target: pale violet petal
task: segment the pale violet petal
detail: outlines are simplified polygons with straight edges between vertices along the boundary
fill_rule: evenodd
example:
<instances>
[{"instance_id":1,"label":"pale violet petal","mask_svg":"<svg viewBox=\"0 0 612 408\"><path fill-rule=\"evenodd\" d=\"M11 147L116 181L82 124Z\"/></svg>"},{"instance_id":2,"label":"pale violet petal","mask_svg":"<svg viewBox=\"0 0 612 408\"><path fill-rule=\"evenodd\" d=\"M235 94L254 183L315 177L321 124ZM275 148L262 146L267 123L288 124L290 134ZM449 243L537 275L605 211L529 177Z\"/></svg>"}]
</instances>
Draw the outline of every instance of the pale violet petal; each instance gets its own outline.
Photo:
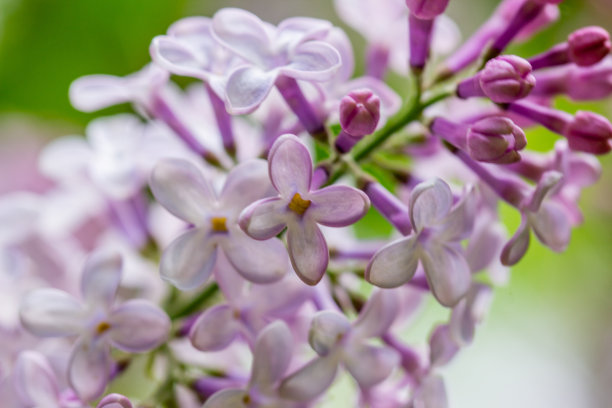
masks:
<instances>
[{"instance_id":1,"label":"pale violet petal","mask_svg":"<svg viewBox=\"0 0 612 408\"><path fill-rule=\"evenodd\" d=\"M288 216L287 202L277 197L272 197L255 202L243 210L239 218L239 225L250 237L260 240L265 240L276 236L285 228Z\"/></svg>"},{"instance_id":2,"label":"pale violet petal","mask_svg":"<svg viewBox=\"0 0 612 408\"><path fill-rule=\"evenodd\" d=\"M77 136L65 136L48 143L39 156L38 167L42 174L51 179L57 181L64 182L81 178L85 176L87 167L93 158L93 153L91 148L84 138Z\"/></svg>"},{"instance_id":3,"label":"pale violet petal","mask_svg":"<svg viewBox=\"0 0 612 408\"><path fill-rule=\"evenodd\" d=\"M253 159L241 163L234 167L228 175L219 197L219 202L223 208L231 208L240 211L255 201L274 194L274 190L270 182L268 175L268 170L266 161L257 159Z\"/></svg>"},{"instance_id":4,"label":"pale violet petal","mask_svg":"<svg viewBox=\"0 0 612 408\"><path fill-rule=\"evenodd\" d=\"M527 216L523 215L520 226L510 240L506 244L502 250L501 259L502 265L511 266L517 263L525 254L529 246L530 238L530 228Z\"/></svg>"},{"instance_id":5,"label":"pale violet petal","mask_svg":"<svg viewBox=\"0 0 612 408\"><path fill-rule=\"evenodd\" d=\"M344 315L329 310L325 310L316 313L313 317L309 333L309 342L311 346L319 355L324 356L329 354L335 347L341 337L351 329L350 323Z\"/></svg>"},{"instance_id":6,"label":"pale violet petal","mask_svg":"<svg viewBox=\"0 0 612 408\"><path fill-rule=\"evenodd\" d=\"M307 210L309 215L319 223L326 226L335 227L343 227L354 223L366 214L370 205L370 199L361 191L351 187L339 185L332 185L316 191L307 196L311 200L311 204Z\"/></svg>"},{"instance_id":7,"label":"pale violet petal","mask_svg":"<svg viewBox=\"0 0 612 408\"><path fill-rule=\"evenodd\" d=\"M452 193L449 186L442 179L436 179L418 184L411 193L409 207L411 220L414 228L418 231L425 227L435 224L448 214L451 208L453 201Z\"/></svg>"},{"instance_id":8,"label":"pale violet petal","mask_svg":"<svg viewBox=\"0 0 612 408\"><path fill-rule=\"evenodd\" d=\"M341 65L341 57L339 53L333 46L321 41L308 41L297 46L288 64L279 68L279 72L289 77L297 79L322 82L332 79L332 78Z\"/></svg>"},{"instance_id":9,"label":"pale violet petal","mask_svg":"<svg viewBox=\"0 0 612 408\"><path fill-rule=\"evenodd\" d=\"M180 40L171 36L162 36L154 37L150 46L150 53L153 60L162 67L177 75L199 78L205 80L209 77L208 73L204 68L209 62L198 54L197 50Z\"/></svg>"},{"instance_id":10,"label":"pale violet petal","mask_svg":"<svg viewBox=\"0 0 612 408\"><path fill-rule=\"evenodd\" d=\"M132 404L128 398L122 395L114 393L115 394L110 394L101 399L96 408L133 408Z\"/></svg>"},{"instance_id":11,"label":"pale violet petal","mask_svg":"<svg viewBox=\"0 0 612 408\"><path fill-rule=\"evenodd\" d=\"M257 109L271 91L276 80L278 74L277 70L265 71L259 68L250 66L241 66L233 71L229 76L226 83L227 108L229 112L235 115L246 114L250 113Z\"/></svg>"},{"instance_id":12,"label":"pale violet petal","mask_svg":"<svg viewBox=\"0 0 612 408\"><path fill-rule=\"evenodd\" d=\"M207 399L205 403L201 408L248 408L247 402L248 400L248 395L246 391L239 389L224 389L217 392Z\"/></svg>"},{"instance_id":13,"label":"pale violet petal","mask_svg":"<svg viewBox=\"0 0 612 408\"><path fill-rule=\"evenodd\" d=\"M205 222L207 213L216 201L216 195L209 182L205 180L200 170L188 161L177 159L166 159L158 162L151 175L150 185L155 198L168 210L177 217L196 225L201 225Z\"/></svg>"},{"instance_id":14,"label":"pale violet petal","mask_svg":"<svg viewBox=\"0 0 612 408\"><path fill-rule=\"evenodd\" d=\"M109 380L111 365L111 360L109 347L107 343L103 342L91 343L81 340L75 345L70 359L68 371L68 379L72 388L82 401L91 401L100 397L104 391Z\"/></svg>"},{"instance_id":15,"label":"pale violet petal","mask_svg":"<svg viewBox=\"0 0 612 408\"><path fill-rule=\"evenodd\" d=\"M452 337L449 325L440 325L435 328L431 335L429 340L430 346L430 361L432 366L439 367L447 364L456 354L459 350L459 346ZM464 298L456 307L460 307L465 302Z\"/></svg>"},{"instance_id":16,"label":"pale violet petal","mask_svg":"<svg viewBox=\"0 0 612 408\"><path fill-rule=\"evenodd\" d=\"M42 288L34 291L26 295L20 307L20 314L22 325L29 331L38 336L66 336L76 334L84 330L88 317L85 309L81 303L74 297L62 291L52 288Z\"/></svg>"},{"instance_id":17,"label":"pale violet petal","mask_svg":"<svg viewBox=\"0 0 612 408\"><path fill-rule=\"evenodd\" d=\"M453 309L449 325L452 337L459 344L463 346L471 343L474 337L476 324L482 320L490 305L492 296L492 290L489 286L482 284L473 284L466 297L459 302Z\"/></svg>"},{"instance_id":18,"label":"pale violet petal","mask_svg":"<svg viewBox=\"0 0 612 408\"><path fill-rule=\"evenodd\" d=\"M107 310L113 302L121 280L123 262L120 254L113 251L97 251L88 257L84 267L81 283L81 291L84 301L92 307L102 306Z\"/></svg>"},{"instance_id":19,"label":"pale violet petal","mask_svg":"<svg viewBox=\"0 0 612 408\"><path fill-rule=\"evenodd\" d=\"M236 320L236 315L234 310L228 305L223 304L214 306L207 310L201 315L198 318L192 327L189 335L191 342L196 349L204 351L212 351L221 350L227 347L236 337L239 333L239 325Z\"/></svg>"},{"instance_id":20,"label":"pale violet petal","mask_svg":"<svg viewBox=\"0 0 612 408\"><path fill-rule=\"evenodd\" d=\"M374 285L384 288L392 288L400 286L409 281L415 273L417 268L419 259L417 241L414 236L410 236L386 245L378 251L375 254L368 264L365 273L365 279Z\"/></svg>"},{"instance_id":21,"label":"pale violet petal","mask_svg":"<svg viewBox=\"0 0 612 408\"><path fill-rule=\"evenodd\" d=\"M529 210L533 212L537 212L545 198L559 187L564 177L562 173L555 171L547 171L541 176L528 204Z\"/></svg>"},{"instance_id":22,"label":"pale violet petal","mask_svg":"<svg viewBox=\"0 0 612 408\"><path fill-rule=\"evenodd\" d=\"M160 263L160 270L162 278L182 290L186 290L195 289L206 281L209 277L215 264L216 259L217 245L210 238L207 230L200 228L194 228L175 239L163 252Z\"/></svg>"},{"instance_id":23,"label":"pale violet petal","mask_svg":"<svg viewBox=\"0 0 612 408\"><path fill-rule=\"evenodd\" d=\"M14 385L17 393L22 400L29 406L33 406L41 408L56 408L59 404L59 390L55 374L48 360L40 353L33 351L24 351L19 354L13 372Z\"/></svg>"},{"instance_id":24,"label":"pale violet petal","mask_svg":"<svg viewBox=\"0 0 612 408\"><path fill-rule=\"evenodd\" d=\"M316 285L321 279L326 271L329 260L329 254L325 238L316 223L308 220L303 219L293 223L288 226L287 235L287 243L290 259L293 267L300 279L309 285Z\"/></svg>"},{"instance_id":25,"label":"pale violet petal","mask_svg":"<svg viewBox=\"0 0 612 408\"><path fill-rule=\"evenodd\" d=\"M432 293L441 304L448 307L453 306L465 295L469 289L471 282L471 271L460 246L456 246L432 244L429 248L421 250L421 259Z\"/></svg>"},{"instance_id":26,"label":"pale violet petal","mask_svg":"<svg viewBox=\"0 0 612 408\"><path fill-rule=\"evenodd\" d=\"M310 40L327 38L327 35L333 26L329 21L325 20L307 17L292 17L281 21L278 25L278 31L277 35L282 39L292 38L298 42L302 42Z\"/></svg>"},{"instance_id":27,"label":"pale violet petal","mask_svg":"<svg viewBox=\"0 0 612 408\"><path fill-rule=\"evenodd\" d=\"M448 408L448 399L444 383L441 377L434 375L428 375L421 383L419 388L417 389L413 398L413 408Z\"/></svg>"},{"instance_id":28,"label":"pale violet petal","mask_svg":"<svg viewBox=\"0 0 612 408\"><path fill-rule=\"evenodd\" d=\"M364 344L349 348L346 352L347 355L344 361L344 365L357 382L361 388L369 388L381 382L388 377L400 361L400 356L396 351L390 348Z\"/></svg>"},{"instance_id":29,"label":"pale violet petal","mask_svg":"<svg viewBox=\"0 0 612 408\"><path fill-rule=\"evenodd\" d=\"M398 313L399 302L395 291L382 289L374 292L369 299L360 313L358 318L353 325L354 335L364 338L375 337L379 337L386 333L395 319Z\"/></svg>"},{"instance_id":30,"label":"pale violet petal","mask_svg":"<svg viewBox=\"0 0 612 408\"><path fill-rule=\"evenodd\" d=\"M460 241L470 236L473 229L476 213L477 201L472 188L468 188L460 200L439 223L440 232L436 238L445 241Z\"/></svg>"},{"instance_id":31,"label":"pale violet petal","mask_svg":"<svg viewBox=\"0 0 612 408\"><path fill-rule=\"evenodd\" d=\"M228 259L234 268L246 279L252 282L262 284L274 282L279 280L286 274L289 269L289 261L284 244L279 239L275 238L264 241L260 241L249 237L241 230L233 228L229 236L225 239L221 241L221 246Z\"/></svg>"},{"instance_id":32,"label":"pale violet petal","mask_svg":"<svg viewBox=\"0 0 612 408\"><path fill-rule=\"evenodd\" d=\"M330 387L335 377L338 365L337 357L334 354L327 357L317 357L300 369L292 374L283 381L279 388L279 392L282 397L293 400L302 401L309 401L318 397Z\"/></svg>"},{"instance_id":33,"label":"pale violet petal","mask_svg":"<svg viewBox=\"0 0 612 408\"><path fill-rule=\"evenodd\" d=\"M270 151L268 159L270 178L274 186L281 195L286 198L291 199L295 193L305 194L310 190L312 175L312 160L309 152L305 145L294 135L287 134L278 138L273 145Z\"/></svg>"},{"instance_id":34,"label":"pale violet petal","mask_svg":"<svg viewBox=\"0 0 612 408\"><path fill-rule=\"evenodd\" d=\"M109 317L109 323L111 327L109 331L109 337L112 344L119 349L130 352L142 352L150 350L156 347L166 340L170 327L170 321L165 312L155 305L147 301L140 299L133 299L124 303L112 312Z\"/></svg>"},{"instance_id":35,"label":"pale violet petal","mask_svg":"<svg viewBox=\"0 0 612 408\"><path fill-rule=\"evenodd\" d=\"M130 101L132 97L132 93L126 85L124 78L108 75L89 75L77 79L70 84L69 94L70 100L73 106L77 109L84 112L93 112L114 105Z\"/></svg>"},{"instance_id":36,"label":"pale violet petal","mask_svg":"<svg viewBox=\"0 0 612 408\"><path fill-rule=\"evenodd\" d=\"M540 207L537 213L528 215L531 226L538 239L546 246L557 252L562 252L566 249L571 237L571 224L565 212L560 204L551 200L546 200Z\"/></svg>"},{"instance_id":37,"label":"pale violet petal","mask_svg":"<svg viewBox=\"0 0 612 408\"><path fill-rule=\"evenodd\" d=\"M282 379L288 367L291 360L293 349L293 337L289 328L283 321L277 320L264 328L257 337L253 355L253 359L251 381L251 385L256 387L259 391L272 390L276 382Z\"/></svg>"}]
</instances>

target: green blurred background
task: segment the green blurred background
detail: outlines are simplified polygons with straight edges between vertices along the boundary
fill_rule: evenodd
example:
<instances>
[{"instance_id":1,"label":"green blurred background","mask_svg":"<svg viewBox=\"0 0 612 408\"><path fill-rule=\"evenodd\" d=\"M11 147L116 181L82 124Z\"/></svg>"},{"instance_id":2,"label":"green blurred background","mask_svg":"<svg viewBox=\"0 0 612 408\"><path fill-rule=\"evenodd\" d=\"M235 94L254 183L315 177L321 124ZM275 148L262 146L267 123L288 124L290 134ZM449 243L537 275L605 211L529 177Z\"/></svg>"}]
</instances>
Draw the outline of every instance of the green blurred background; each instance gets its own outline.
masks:
<instances>
[{"instance_id":1,"label":"green blurred background","mask_svg":"<svg viewBox=\"0 0 612 408\"><path fill-rule=\"evenodd\" d=\"M582 202L587 222L574 231L572 242L566 254L555 254L533 241L528 256L513 270L510 285L497 291L492 310L475 341L446 371L451 407L612 407L612 279L612 159L604 157L604 176L597 185L587 190ZM246 8L273 22L296 14L327 18L341 25L334 13L331 0L244 0L240 1L182 0L0 0L0 150L6 150L20 138L54 137L69 133L81 133L85 124L98 114L83 114L71 108L67 95L69 84L79 76L96 73L123 75L137 70L149 61L148 46L153 36L164 33L171 23L185 15L211 15L221 7L234 6ZM612 0L567 0L561 5L562 20L530 42L514 49L520 56L531 56L564 39L575 28L596 23L612 30ZM466 37L491 13L498 0L452 0L449 11ZM443 319L447 313L431 304L426 315L416 322L408 337L423 340L433 319ZM563 109L589 108L612 117L612 105L610 101L580 106L560 99ZM548 148L556 138L545 132L530 133L530 146ZM358 57L363 56L363 40L349 29ZM333 406L344 407L339 399Z\"/></svg>"}]
</instances>

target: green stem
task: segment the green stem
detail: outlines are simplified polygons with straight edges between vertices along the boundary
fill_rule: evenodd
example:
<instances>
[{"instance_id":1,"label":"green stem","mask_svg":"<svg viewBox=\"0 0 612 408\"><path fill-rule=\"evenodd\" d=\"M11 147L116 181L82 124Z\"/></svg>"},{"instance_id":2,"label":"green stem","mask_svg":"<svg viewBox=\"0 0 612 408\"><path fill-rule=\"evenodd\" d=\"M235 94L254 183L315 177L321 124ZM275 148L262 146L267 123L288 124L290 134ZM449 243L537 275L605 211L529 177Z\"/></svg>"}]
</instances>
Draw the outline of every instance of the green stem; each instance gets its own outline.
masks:
<instances>
[{"instance_id":1,"label":"green stem","mask_svg":"<svg viewBox=\"0 0 612 408\"><path fill-rule=\"evenodd\" d=\"M216 283L212 283L185 305L173 312L169 313L169 317L173 320L181 318L192 314L201 309L201 307L217 293L219 289L218 285Z\"/></svg>"}]
</instances>

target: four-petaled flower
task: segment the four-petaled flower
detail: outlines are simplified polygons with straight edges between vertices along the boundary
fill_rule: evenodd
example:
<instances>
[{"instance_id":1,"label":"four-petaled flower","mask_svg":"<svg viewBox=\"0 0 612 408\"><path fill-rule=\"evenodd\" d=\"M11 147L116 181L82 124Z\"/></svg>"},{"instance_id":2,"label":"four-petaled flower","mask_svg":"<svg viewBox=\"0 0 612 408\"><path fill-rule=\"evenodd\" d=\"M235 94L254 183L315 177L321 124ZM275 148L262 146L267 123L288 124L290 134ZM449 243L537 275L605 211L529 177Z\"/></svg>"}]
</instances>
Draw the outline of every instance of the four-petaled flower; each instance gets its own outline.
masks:
<instances>
[{"instance_id":1,"label":"four-petaled flower","mask_svg":"<svg viewBox=\"0 0 612 408\"><path fill-rule=\"evenodd\" d=\"M321 280L327 268L329 257L326 241L317 224L333 227L343 227L355 222L364 216L369 207L369 199L364 193L349 186L335 185L312 191L311 186L313 171L310 153L304 144L294 135L283 135L275 142L270 151L268 159L269 177L279 195L257 201L245 209L240 216L239 223L243 230L251 237L258 240L267 240L279 234L287 227L287 238L289 255L294 269L300 278L309 285L315 285Z\"/></svg>"}]
</instances>

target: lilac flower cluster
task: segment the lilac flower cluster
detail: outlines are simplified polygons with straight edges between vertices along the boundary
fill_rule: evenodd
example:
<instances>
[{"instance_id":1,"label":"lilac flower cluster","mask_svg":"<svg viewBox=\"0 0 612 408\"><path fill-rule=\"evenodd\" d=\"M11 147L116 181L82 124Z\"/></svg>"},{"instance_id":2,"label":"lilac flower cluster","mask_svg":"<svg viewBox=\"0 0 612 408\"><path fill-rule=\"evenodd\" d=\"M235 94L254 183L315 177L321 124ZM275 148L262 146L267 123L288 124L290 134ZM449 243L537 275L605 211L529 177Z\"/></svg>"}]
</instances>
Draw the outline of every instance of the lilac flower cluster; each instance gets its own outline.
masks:
<instances>
[{"instance_id":1,"label":"lilac flower cluster","mask_svg":"<svg viewBox=\"0 0 612 408\"><path fill-rule=\"evenodd\" d=\"M75 108L88 112L128 102L136 113L97 118L86 128L86 138L70 136L51 142L40 155L39 170L54 183L42 194L19 192L0 198L2 293L20 305L0 313L0 330L8 345L0 353L0 391L4 406L49 408L92 407L311 407L322 401L338 376L349 375L357 391L345 406L435 408L448 406L441 369L472 341L476 327L486 313L495 286L506 283L509 266L518 263L528 250L531 234L553 251L562 252L570 241L571 230L583 220L577 204L582 189L596 182L601 169L594 156L612 151L612 124L593 112L566 113L553 107L553 98L560 94L577 101L602 99L612 94L612 61L609 34L599 27L585 27L571 34L567 41L535 56L508 55L505 49L516 41L527 41L558 18L558 0L503 0L492 16L460 47L458 28L444 14L449 0L335 0L339 16L366 39L366 73L355 78L353 49L344 31L327 21L304 17L288 18L275 26L246 11L227 7L211 17L185 17L151 42L151 63L130 76L93 75L77 79L69 90ZM410 318L429 294L450 311L448 322L434 326L425 344L409 344L401 338ZM367 228L375 211L393 227L393 233L359 241L351 224ZM538 153L527 149L538 125L561 136L549 153ZM509 239L497 209L503 201L521 214L518 228ZM390 69L411 86L402 96L384 82ZM111 393L121 380L131 385L135 392L126 396ZM194 78L184 90L169 80L171 74Z\"/></svg>"}]
</instances>

